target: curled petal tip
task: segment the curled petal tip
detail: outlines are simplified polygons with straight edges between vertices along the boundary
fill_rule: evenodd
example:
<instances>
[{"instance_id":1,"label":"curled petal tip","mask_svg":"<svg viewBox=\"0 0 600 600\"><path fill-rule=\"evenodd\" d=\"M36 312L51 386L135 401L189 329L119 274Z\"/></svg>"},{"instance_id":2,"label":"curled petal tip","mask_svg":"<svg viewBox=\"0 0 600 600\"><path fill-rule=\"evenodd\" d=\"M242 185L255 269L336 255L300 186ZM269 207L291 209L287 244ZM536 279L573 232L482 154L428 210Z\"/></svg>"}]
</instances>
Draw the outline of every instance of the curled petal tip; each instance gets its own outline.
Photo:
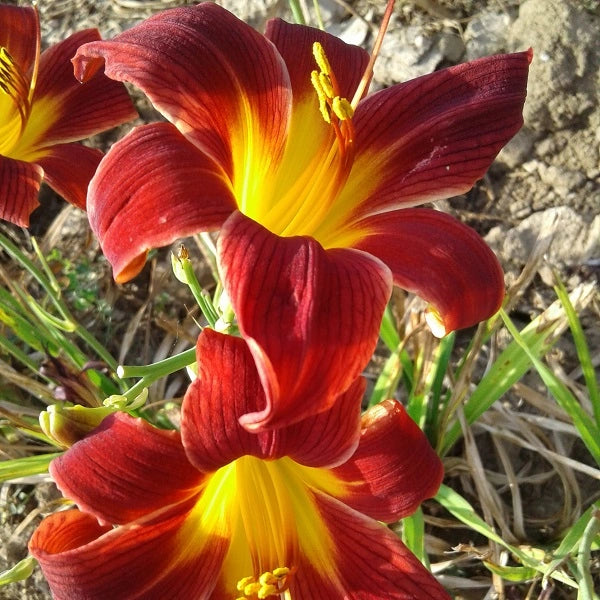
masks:
<instances>
[{"instance_id":1,"label":"curled petal tip","mask_svg":"<svg viewBox=\"0 0 600 600\"><path fill-rule=\"evenodd\" d=\"M425 313L425 318L426 322L430 329L433 335L438 338L442 338L448 333L441 317L437 311L433 307L429 307Z\"/></svg>"}]
</instances>

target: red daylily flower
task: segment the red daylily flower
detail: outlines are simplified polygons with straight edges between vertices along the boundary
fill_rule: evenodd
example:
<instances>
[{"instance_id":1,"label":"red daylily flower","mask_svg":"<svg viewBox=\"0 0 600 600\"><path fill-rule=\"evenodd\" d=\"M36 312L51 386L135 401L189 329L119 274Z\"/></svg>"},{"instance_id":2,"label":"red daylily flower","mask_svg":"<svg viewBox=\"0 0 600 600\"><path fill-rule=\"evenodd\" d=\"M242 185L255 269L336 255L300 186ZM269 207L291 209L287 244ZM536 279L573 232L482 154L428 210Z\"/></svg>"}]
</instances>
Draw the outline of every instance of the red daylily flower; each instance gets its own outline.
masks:
<instances>
[{"instance_id":1,"label":"red daylily flower","mask_svg":"<svg viewBox=\"0 0 600 600\"><path fill-rule=\"evenodd\" d=\"M361 377L326 411L281 429L253 434L240 427L238 418L264 403L264 392L245 340L206 329L198 339L199 376L186 393L182 409L181 432L158 430L143 420L120 413L106 418L103 425L52 463L50 471L63 493L77 503L80 509L57 513L44 520L30 540L30 551L38 559L56 600L113 600L274 598L300 600L378 600L385 599L446 600L450 597L390 530L377 521L392 522L413 512L422 500L436 493L442 477L442 465L420 430L396 401L386 401L359 417L364 381Z\"/></svg>"},{"instance_id":2,"label":"red daylily flower","mask_svg":"<svg viewBox=\"0 0 600 600\"><path fill-rule=\"evenodd\" d=\"M499 150L521 127L530 52L490 57L440 71L350 102L366 74L368 54L322 31L272 20L263 36L212 2L160 13L109 41L85 44L74 58L76 75L84 81L104 64L107 76L136 84L170 122L139 126L110 150L91 183L88 204L90 222L119 282L128 280L142 270L147 250L201 231L219 229L218 259L224 285L256 361L267 395L265 408L242 418L245 427L258 429L292 422L331 405L338 390L347 388L368 361L376 343L381 316L393 282L432 303L429 319L437 335L473 324L492 315L502 302L503 274L494 254L472 230L442 212L413 206L467 191L484 173Z\"/></svg>"},{"instance_id":3,"label":"red daylily flower","mask_svg":"<svg viewBox=\"0 0 600 600\"><path fill-rule=\"evenodd\" d=\"M83 85L74 78L70 61L79 45L101 39L98 31L91 29L76 33L40 54L40 32L38 14L34 8L0 5L0 218L22 226L28 226L31 213L39 204L37 198L42 179L72 204L85 209L87 186L102 157L101 151L72 143L135 118L137 114L123 85L108 79L99 73Z\"/></svg>"}]
</instances>

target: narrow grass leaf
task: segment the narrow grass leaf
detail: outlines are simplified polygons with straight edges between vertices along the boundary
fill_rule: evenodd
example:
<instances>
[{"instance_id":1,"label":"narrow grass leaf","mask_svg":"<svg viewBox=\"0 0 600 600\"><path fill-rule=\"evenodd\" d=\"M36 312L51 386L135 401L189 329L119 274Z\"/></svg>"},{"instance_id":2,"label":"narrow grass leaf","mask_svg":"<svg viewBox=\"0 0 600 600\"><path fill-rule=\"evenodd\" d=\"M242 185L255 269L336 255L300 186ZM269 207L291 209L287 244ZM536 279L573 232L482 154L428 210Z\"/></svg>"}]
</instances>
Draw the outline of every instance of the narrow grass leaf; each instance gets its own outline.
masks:
<instances>
[{"instance_id":1,"label":"narrow grass leaf","mask_svg":"<svg viewBox=\"0 0 600 600\"><path fill-rule=\"evenodd\" d=\"M531 580L540 575L536 569L530 567L516 566L503 566L494 564L484 560L483 563L489 571L501 577L505 580L516 583L522 583Z\"/></svg>"},{"instance_id":2,"label":"narrow grass leaf","mask_svg":"<svg viewBox=\"0 0 600 600\"><path fill-rule=\"evenodd\" d=\"M531 359L524 350L517 342L513 340L501 353L472 393L464 406L464 415L468 424L472 424L512 387L532 366ZM521 331L522 338L526 340L530 350L537 355L544 355L552 346L557 339L552 335L558 326L558 322L550 322L540 327L540 322L537 318ZM441 455L445 455L462 435L460 423L456 420L447 430L439 446Z\"/></svg>"},{"instance_id":3,"label":"narrow grass leaf","mask_svg":"<svg viewBox=\"0 0 600 600\"><path fill-rule=\"evenodd\" d=\"M369 400L369 407L374 405L388 398L393 397L399 383L402 372L402 364L400 358L401 349L399 346L387 359L381 372L375 384L373 391Z\"/></svg>"},{"instance_id":4,"label":"narrow grass leaf","mask_svg":"<svg viewBox=\"0 0 600 600\"><path fill-rule=\"evenodd\" d=\"M590 400L592 404L594 417L597 426L600 427L600 393L597 379L589 349L580 320L563 283L557 277L558 283L554 289L565 310L581 367L588 391Z\"/></svg>"},{"instance_id":5,"label":"narrow grass leaf","mask_svg":"<svg viewBox=\"0 0 600 600\"><path fill-rule=\"evenodd\" d=\"M472 506L459 494L446 485L442 485L439 490L435 498L442 506L456 518L474 531L497 543L508 550L521 562L523 566L531 568L543 574L548 573L548 566L541 561L537 560L519 548L511 545L503 540L485 521L478 516ZM577 588L577 583L565 574L555 570L549 576L572 587Z\"/></svg>"},{"instance_id":6,"label":"narrow grass leaf","mask_svg":"<svg viewBox=\"0 0 600 600\"><path fill-rule=\"evenodd\" d=\"M553 552L553 559L548 565L548 571L545 576L545 579L569 557L573 553L578 549L581 539L592 516L592 511L600 509L600 502L598 502L588 508L568 530L561 541L559 545Z\"/></svg>"},{"instance_id":7,"label":"narrow grass leaf","mask_svg":"<svg viewBox=\"0 0 600 600\"><path fill-rule=\"evenodd\" d=\"M505 325L515 340L524 350L552 395L561 407L572 420L586 446L594 458L598 465L600 465L600 429L579 403L576 398L570 391L545 364L541 362L523 338L507 315L501 309L501 314Z\"/></svg>"},{"instance_id":8,"label":"narrow grass leaf","mask_svg":"<svg viewBox=\"0 0 600 600\"><path fill-rule=\"evenodd\" d=\"M414 514L402 520L402 539L405 544L411 551L421 562L426 568L430 568L429 560L425 548L425 524L422 509L418 508Z\"/></svg>"},{"instance_id":9,"label":"narrow grass leaf","mask_svg":"<svg viewBox=\"0 0 600 600\"><path fill-rule=\"evenodd\" d=\"M380 338L392 353L400 344L401 340L395 325L393 316L389 304L388 304L385 309L380 328Z\"/></svg>"},{"instance_id":10,"label":"narrow grass leaf","mask_svg":"<svg viewBox=\"0 0 600 600\"><path fill-rule=\"evenodd\" d=\"M4 482L19 478L47 472L49 464L53 459L61 455L62 452L53 453L14 459L3 461L0 465L0 482Z\"/></svg>"},{"instance_id":11,"label":"narrow grass leaf","mask_svg":"<svg viewBox=\"0 0 600 600\"><path fill-rule=\"evenodd\" d=\"M581 580L577 600L596 600L598 597L594 591L594 583L591 571L591 548L594 540L600 531L600 509L595 507L592 511L591 518L587 524L584 531L579 548L577 560L577 564Z\"/></svg>"}]
</instances>

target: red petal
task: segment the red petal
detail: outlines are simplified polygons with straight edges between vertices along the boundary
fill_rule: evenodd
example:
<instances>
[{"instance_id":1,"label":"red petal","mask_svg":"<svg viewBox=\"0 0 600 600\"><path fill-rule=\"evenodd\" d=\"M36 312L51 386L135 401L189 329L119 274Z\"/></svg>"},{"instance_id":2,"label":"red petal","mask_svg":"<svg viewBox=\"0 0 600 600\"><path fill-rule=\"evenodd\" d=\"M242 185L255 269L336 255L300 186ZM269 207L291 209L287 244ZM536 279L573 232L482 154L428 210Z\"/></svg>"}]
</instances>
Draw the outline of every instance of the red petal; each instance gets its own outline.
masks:
<instances>
[{"instance_id":1,"label":"red petal","mask_svg":"<svg viewBox=\"0 0 600 600\"><path fill-rule=\"evenodd\" d=\"M341 394L330 409L313 416L309 417L282 430L287 438L286 453L295 461L303 465L313 467L330 468L346 461L352 456L359 442L361 417L361 404L366 385L364 378L359 377L348 389L345 393Z\"/></svg>"},{"instance_id":2,"label":"red petal","mask_svg":"<svg viewBox=\"0 0 600 600\"><path fill-rule=\"evenodd\" d=\"M428 319L435 335L441 336L453 330L470 326L493 315L501 305L504 293L503 273L498 261L492 251L474 231L447 214L434 210L417 208L395 211L364 219L358 227L369 232L355 247L377 256L392 270L395 283L404 289L417 294L433 305L435 311Z\"/></svg>"},{"instance_id":3,"label":"red petal","mask_svg":"<svg viewBox=\"0 0 600 600\"><path fill-rule=\"evenodd\" d=\"M291 597L307 600L382 600L451 600L449 596L418 560L391 531L379 523L322 494L315 494L315 499L323 519L327 525L331 539L335 541L334 549L337 554L337 568L324 570L309 562L302 555L290 588Z\"/></svg>"},{"instance_id":4,"label":"red petal","mask_svg":"<svg viewBox=\"0 0 600 600\"><path fill-rule=\"evenodd\" d=\"M28 227L30 215L39 204L38 199L39 188L44 175L43 169L38 165L12 159L0 155L0 218L21 226Z\"/></svg>"},{"instance_id":5,"label":"red petal","mask_svg":"<svg viewBox=\"0 0 600 600\"><path fill-rule=\"evenodd\" d=\"M78 79L86 78L97 69L102 60L106 61L105 73L110 77L122 81L129 81L143 90L155 106L185 134L222 166L240 192L250 193L249 185L260 191L261 180L270 176L284 148L290 104L289 80L282 60L273 46L263 36L222 8L211 3L165 11L148 19L119 35L112 41L89 43L78 50L74 62ZM247 177L249 165L252 165L253 178Z\"/></svg>"},{"instance_id":6,"label":"red petal","mask_svg":"<svg viewBox=\"0 0 600 600\"><path fill-rule=\"evenodd\" d=\"M44 170L44 179L55 191L72 204L84 210L86 206L86 198L88 185L103 155L101 151L75 143L55 145L49 148L46 155L36 161Z\"/></svg>"},{"instance_id":7,"label":"red petal","mask_svg":"<svg viewBox=\"0 0 600 600\"><path fill-rule=\"evenodd\" d=\"M218 258L224 285L239 321L240 329L252 352L267 396L265 409L248 414L239 421L252 431L288 425L328 409L338 395L347 389L368 362L376 343L382 314L391 290L389 272L381 263L365 254L349 249L337 249L326 251L313 239L304 237L279 238L237 211L227 221L221 231L218 246Z\"/></svg>"},{"instance_id":8,"label":"red petal","mask_svg":"<svg viewBox=\"0 0 600 600\"><path fill-rule=\"evenodd\" d=\"M116 280L122 282L134 277L142 269L147 251L152 248L167 245L179 238L219 227L236 207L230 187L220 168L208 157L189 142L169 123L157 123L136 128L112 147L101 163L89 189L88 210L90 225L100 241L104 253L112 265Z\"/></svg>"},{"instance_id":9,"label":"red petal","mask_svg":"<svg viewBox=\"0 0 600 600\"><path fill-rule=\"evenodd\" d=\"M41 56L30 121L42 137L35 145L47 146L53 144L80 140L136 118L137 113L124 86L98 73L83 85L74 76L71 60L78 47L85 43L101 39L98 30L90 29L75 33L63 41L47 49ZM24 136L28 135L27 129Z\"/></svg>"},{"instance_id":10,"label":"red petal","mask_svg":"<svg viewBox=\"0 0 600 600\"><path fill-rule=\"evenodd\" d=\"M185 510L171 511L157 519L109 530L98 526L93 517L77 511L59 512L45 519L33 535L29 545L30 552L39 562L52 591L54 600L105 600L162 600L166 598L208 598L215 585L228 544L225 539L193 540L181 537L181 529L188 514Z\"/></svg>"},{"instance_id":11,"label":"red petal","mask_svg":"<svg viewBox=\"0 0 600 600\"><path fill-rule=\"evenodd\" d=\"M255 410L264 403L264 393L251 355L244 340L204 328L197 341L198 377L187 390L182 407L181 433L183 443L190 461L201 471L212 472L246 454L262 457L268 457L273 448L273 432L266 432L259 435L250 434L240 426L238 420L241 415Z\"/></svg>"},{"instance_id":12,"label":"red petal","mask_svg":"<svg viewBox=\"0 0 600 600\"><path fill-rule=\"evenodd\" d=\"M5 5L0 5L0 22L2 26L0 30L0 47L6 48L24 75L28 75L35 61L37 52L39 33L39 22L37 12L33 7L20 7Z\"/></svg>"},{"instance_id":13,"label":"red petal","mask_svg":"<svg viewBox=\"0 0 600 600\"><path fill-rule=\"evenodd\" d=\"M347 184L332 211L341 206L349 216L349 207L355 207L354 218L409 205L414 205L463 193L482 177L499 151L520 128L523 122L522 109L525 100L528 69L531 52L488 57L445 69L387 89L372 95L358 105L355 116L357 157Z\"/></svg>"},{"instance_id":14,"label":"red petal","mask_svg":"<svg viewBox=\"0 0 600 600\"><path fill-rule=\"evenodd\" d=\"M77 503L81 509L94 515L103 522L115 524L128 522L167 506L179 503L197 494L204 477L188 462L178 432L155 429L144 420L117 413L106 418L100 427L51 463L50 472L63 494Z\"/></svg>"},{"instance_id":15,"label":"red petal","mask_svg":"<svg viewBox=\"0 0 600 600\"><path fill-rule=\"evenodd\" d=\"M260 458L275 459L287 455L303 465L318 467L339 464L348 458L356 448L360 432L360 407L365 382L360 379L338 398L330 409L291 426L255 434L247 432L238 422L242 415L259 410L264 404L264 392L251 354L244 340L205 329L199 336L197 345L198 377L187 390L182 407L182 440L189 459L196 468L205 472L212 472L244 455L252 455Z\"/></svg>"},{"instance_id":16,"label":"red petal","mask_svg":"<svg viewBox=\"0 0 600 600\"><path fill-rule=\"evenodd\" d=\"M436 494L443 477L443 465L423 433L397 401L387 400L372 408L363 415L363 427L358 449L347 462L333 470L334 475L347 483L348 496L340 497L343 502L374 519L388 523L394 522L413 513L424 500Z\"/></svg>"}]
</instances>

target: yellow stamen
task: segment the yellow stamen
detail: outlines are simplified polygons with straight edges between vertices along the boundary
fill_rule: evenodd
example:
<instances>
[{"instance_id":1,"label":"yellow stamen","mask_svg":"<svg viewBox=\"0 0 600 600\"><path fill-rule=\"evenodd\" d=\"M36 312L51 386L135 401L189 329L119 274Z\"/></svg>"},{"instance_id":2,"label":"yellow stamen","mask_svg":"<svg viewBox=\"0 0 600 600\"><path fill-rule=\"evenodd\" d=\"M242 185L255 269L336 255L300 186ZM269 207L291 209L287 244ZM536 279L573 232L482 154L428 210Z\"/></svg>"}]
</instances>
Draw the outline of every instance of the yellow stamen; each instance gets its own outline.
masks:
<instances>
[{"instance_id":1,"label":"yellow stamen","mask_svg":"<svg viewBox=\"0 0 600 600\"><path fill-rule=\"evenodd\" d=\"M334 89L330 75L322 72L319 75L319 81L322 88L324 92L328 98L334 98L335 94Z\"/></svg>"},{"instance_id":2,"label":"yellow stamen","mask_svg":"<svg viewBox=\"0 0 600 600\"><path fill-rule=\"evenodd\" d=\"M354 110L352 106L349 101L345 98L337 96L332 99L332 109L335 114L341 121L345 121L351 119L354 114Z\"/></svg>"},{"instance_id":3,"label":"yellow stamen","mask_svg":"<svg viewBox=\"0 0 600 600\"><path fill-rule=\"evenodd\" d=\"M259 600L262 600L271 596L279 595L279 589L273 585L266 585L261 588L258 592L257 596L258 596Z\"/></svg>"},{"instance_id":4,"label":"yellow stamen","mask_svg":"<svg viewBox=\"0 0 600 600\"><path fill-rule=\"evenodd\" d=\"M259 581L263 586L270 585L277 583L277 578L274 577L273 573L272 573L268 571L260 575L259 580Z\"/></svg>"},{"instance_id":5,"label":"yellow stamen","mask_svg":"<svg viewBox=\"0 0 600 600\"><path fill-rule=\"evenodd\" d=\"M245 587L243 591L244 595L248 597L256 594L260 591L262 587L260 583L256 582L255 583L251 583L246 586Z\"/></svg>"},{"instance_id":6,"label":"yellow stamen","mask_svg":"<svg viewBox=\"0 0 600 600\"><path fill-rule=\"evenodd\" d=\"M330 76L332 72L330 64L327 58L324 50L320 42L313 42L313 53L315 60L321 71Z\"/></svg>"},{"instance_id":7,"label":"yellow stamen","mask_svg":"<svg viewBox=\"0 0 600 600\"><path fill-rule=\"evenodd\" d=\"M249 576L243 578L238 581L236 585L236 589L239 591L243 591L248 585L255 582L255 578L253 576Z\"/></svg>"},{"instance_id":8,"label":"yellow stamen","mask_svg":"<svg viewBox=\"0 0 600 600\"><path fill-rule=\"evenodd\" d=\"M273 570L273 575L278 579L285 577L289 574L290 574L290 569L286 567L280 567Z\"/></svg>"},{"instance_id":9,"label":"yellow stamen","mask_svg":"<svg viewBox=\"0 0 600 600\"><path fill-rule=\"evenodd\" d=\"M316 71L312 71L311 76L311 81L314 88L317 94L318 99L319 103L319 109L324 120L327 124L331 124L330 110L329 108L327 95L321 84L319 75L321 75Z\"/></svg>"},{"instance_id":10,"label":"yellow stamen","mask_svg":"<svg viewBox=\"0 0 600 600\"><path fill-rule=\"evenodd\" d=\"M283 596L289 599L289 594L286 593L289 588L289 578L293 571L287 567L279 567L271 571L265 571L257 578L253 576L245 577L239 580L236 586L237 590L242 592L245 595L235 600L244 600L255 599L262 600L273 597L281 598Z\"/></svg>"}]
</instances>

